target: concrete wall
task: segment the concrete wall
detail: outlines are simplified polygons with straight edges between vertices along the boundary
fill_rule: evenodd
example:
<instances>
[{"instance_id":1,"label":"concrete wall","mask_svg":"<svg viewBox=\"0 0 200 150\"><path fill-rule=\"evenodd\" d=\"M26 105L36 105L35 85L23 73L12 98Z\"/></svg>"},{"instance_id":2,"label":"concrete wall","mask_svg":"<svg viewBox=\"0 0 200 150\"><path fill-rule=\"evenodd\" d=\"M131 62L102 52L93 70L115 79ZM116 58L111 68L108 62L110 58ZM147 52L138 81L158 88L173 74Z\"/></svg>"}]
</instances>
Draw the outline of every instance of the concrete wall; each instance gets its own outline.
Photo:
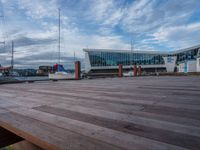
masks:
<instances>
[{"instance_id":1,"label":"concrete wall","mask_svg":"<svg viewBox=\"0 0 200 150\"><path fill-rule=\"evenodd\" d=\"M192 61L188 61L187 64L187 70L188 68L187 72L197 72L197 64L196 66L197 62L196 60Z\"/></svg>"},{"instance_id":2,"label":"concrete wall","mask_svg":"<svg viewBox=\"0 0 200 150\"><path fill-rule=\"evenodd\" d=\"M200 57L198 58L197 59L196 63L197 67L197 72L200 72Z\"/></svg>"},{"instance_id":3,"label":"concrete wall","mask_svg":"<svg viewBox=\"0 0 200 150\"><path fill-rule=\"evenodd\" d=\"M185 63L182 63L178 65L178 72L179 72L183 73L185 70Z\"/></svg>"},{"instance_id":4,"label":"concrete wall","mask_svg":"<svg viewBox=\"0 0 200 150\"><path fill-rule=\"evenodd\" d=\"M169 56L167 57L163 57L165 64L165 65L167 72L174 72L175 67L176 65L176 61L177 57L175 56Z\"/></svg>"},{"instance_id":5,"label":"concrete wall","mask_svg":"<svg viewBox=\"0 0 200 150\"><path fill-rule=\"evenodd\" d=\"M88 52L85 52L85 72L88 73L91 69L91 65Z\"/></svg>"},{"instance_id":6,"label":"concrete wall","mask_svg":"<svg viewBox=\"0 0 200 150\"><path fill-rule=\"evenodd\" d=\"M197 61L195 60L193 61L189 61L182 63L178 65L178 72L186 72L184 73L191 72L197 72Z\"/></svg>"}]
</instances>

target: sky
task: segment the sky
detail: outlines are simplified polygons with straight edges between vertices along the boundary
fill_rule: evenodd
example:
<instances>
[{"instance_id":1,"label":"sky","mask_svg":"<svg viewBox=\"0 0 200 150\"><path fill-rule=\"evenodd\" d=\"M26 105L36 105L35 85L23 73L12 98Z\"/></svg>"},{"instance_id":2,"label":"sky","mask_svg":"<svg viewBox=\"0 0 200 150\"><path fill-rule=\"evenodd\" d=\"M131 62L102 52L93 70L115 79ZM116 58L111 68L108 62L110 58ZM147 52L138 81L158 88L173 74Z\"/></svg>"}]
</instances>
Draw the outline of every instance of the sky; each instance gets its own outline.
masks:
<instances>
[{"instance_id":1,"label":"sky","mask_svg":"<svg viewBox=\"0 0 200 150\"><path fill-rule=\"evenodd\" d=\"M13 39L15 46L15 66L18 68L36 68L40 65L51 65L58 62L58 9L61 8L61 61L65 67L73 67L74 52L77 60L84 60L84 55L83 48L127 49L131 49L131 39L133 42L134 50L157 51L170 51L197 45L200 45L200 0L0 0L0 42L5 41L5 44L0 44L0 64L5 66L9 65L11 53L11 42Z\"/></svg>"}]
</instances>

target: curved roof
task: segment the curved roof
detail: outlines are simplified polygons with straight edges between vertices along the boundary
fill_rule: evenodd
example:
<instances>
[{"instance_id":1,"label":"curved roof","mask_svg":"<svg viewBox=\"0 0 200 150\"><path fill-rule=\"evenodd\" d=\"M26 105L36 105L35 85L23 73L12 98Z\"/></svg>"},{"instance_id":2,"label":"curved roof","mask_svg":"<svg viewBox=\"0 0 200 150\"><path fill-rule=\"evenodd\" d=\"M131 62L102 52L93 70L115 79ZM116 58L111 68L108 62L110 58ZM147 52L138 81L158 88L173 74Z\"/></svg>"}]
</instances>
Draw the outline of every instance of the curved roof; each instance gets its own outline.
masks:
<instances>
[{"instance_id":1,"label":"curved roof","mask_svg":"<svg viewBox=\"0 0 200 150\"><path fill-rule=\"evenodd\" d=\"M196 45L198 46L188 47L190 48L181 49L173 51L143 51L133 50L132 53L139 53L154 54L164 54L162 55L176 54L178 53L187 51L198 48L200 49L200 45ZM95 52L93 51L100 52L111 52L126 53L131 53L131 50L126 50L110 49L99 49L85 48L87 49L83 49L83 51L88 52Z\"/></svg>"}]
</instances>

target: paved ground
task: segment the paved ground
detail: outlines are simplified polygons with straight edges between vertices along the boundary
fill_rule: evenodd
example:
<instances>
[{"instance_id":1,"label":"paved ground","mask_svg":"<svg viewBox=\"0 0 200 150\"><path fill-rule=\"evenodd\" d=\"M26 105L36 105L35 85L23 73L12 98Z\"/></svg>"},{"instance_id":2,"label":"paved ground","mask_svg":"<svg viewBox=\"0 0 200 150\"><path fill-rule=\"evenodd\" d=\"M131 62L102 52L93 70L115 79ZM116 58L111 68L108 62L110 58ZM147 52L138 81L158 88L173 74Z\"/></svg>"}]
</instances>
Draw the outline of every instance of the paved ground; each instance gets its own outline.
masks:
<instances>
[{"instance_id":1,"label":"paved ground","mask_svg":"<svg viewBox=\"0 0 200 150\"><path fill-rule=\"evenodd\" d=\"M100 150L117 150L121 149L136 150L150 149L155 150L157 149L162 150L193 149L200 150L200 77L140 77L138 78L114 78L74 81L42 82L4 85L0 85L0 125L29 141L43 148L50 149L91 150L95 149Z\"/></svg>"}]
</instances>

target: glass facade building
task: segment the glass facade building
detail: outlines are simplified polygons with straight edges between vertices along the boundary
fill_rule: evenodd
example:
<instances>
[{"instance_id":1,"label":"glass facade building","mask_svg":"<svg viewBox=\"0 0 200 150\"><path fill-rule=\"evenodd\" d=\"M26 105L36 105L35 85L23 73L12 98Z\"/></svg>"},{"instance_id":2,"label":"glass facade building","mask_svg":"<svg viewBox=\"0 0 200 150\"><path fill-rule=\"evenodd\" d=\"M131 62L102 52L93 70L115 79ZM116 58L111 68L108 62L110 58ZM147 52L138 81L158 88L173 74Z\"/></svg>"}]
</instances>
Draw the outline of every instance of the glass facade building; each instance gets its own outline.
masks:
<instances>
[{"instance_id":1,"label":"glass facade building","mask_svg":"<svg viewBox=\"0 0 200 150\"><path fill-rule=\"evenodd\" d=\"M196 60L199 49L200 48L195 48L193 49L181 52L177 52L176 57L177 55L177 64L183 63L183 62L192 60Z\"/></svg>"},{"instance_id":2,"label":"glass facade building","mask_svg":"<svg viewBox=\"0 0 200 150\"><path fill-rule=\"evenodd\" d=\"M89 56L89 61L90 59L91 66L95 67L102 66L117 66L120 64L125 65L123 66L136 65L151 65L160 64L164 64L164 60L162 56L163 55L158 54L154 54L136 53L129 53L111 52L101 52L91 51L93 52L88 52Z\"/></svg>"},{"instance_id":3,"label":"glass facade building","mask_svg":"<svg viewBox=\"0 0 200 150\"><path fill-rule=\"evenodd\" d=\"M131 52L130 50L115 50L95 49L83 49L86 53L86 66L87 70L95 69L112 68L117 68L119 64L121 64L125 67L129 67L133 65L139 65L143 67L143 68L148 67L152 67L154 66L159 68L165 66L170 65L170 61L174 59L174 65L178 65L185 62L190 61L196 60L198 52L199 50L200 52L200 46L196 46L189 48L175 51L165 52L145 51L135 51Z\"/></svg>"}]
</instances>

